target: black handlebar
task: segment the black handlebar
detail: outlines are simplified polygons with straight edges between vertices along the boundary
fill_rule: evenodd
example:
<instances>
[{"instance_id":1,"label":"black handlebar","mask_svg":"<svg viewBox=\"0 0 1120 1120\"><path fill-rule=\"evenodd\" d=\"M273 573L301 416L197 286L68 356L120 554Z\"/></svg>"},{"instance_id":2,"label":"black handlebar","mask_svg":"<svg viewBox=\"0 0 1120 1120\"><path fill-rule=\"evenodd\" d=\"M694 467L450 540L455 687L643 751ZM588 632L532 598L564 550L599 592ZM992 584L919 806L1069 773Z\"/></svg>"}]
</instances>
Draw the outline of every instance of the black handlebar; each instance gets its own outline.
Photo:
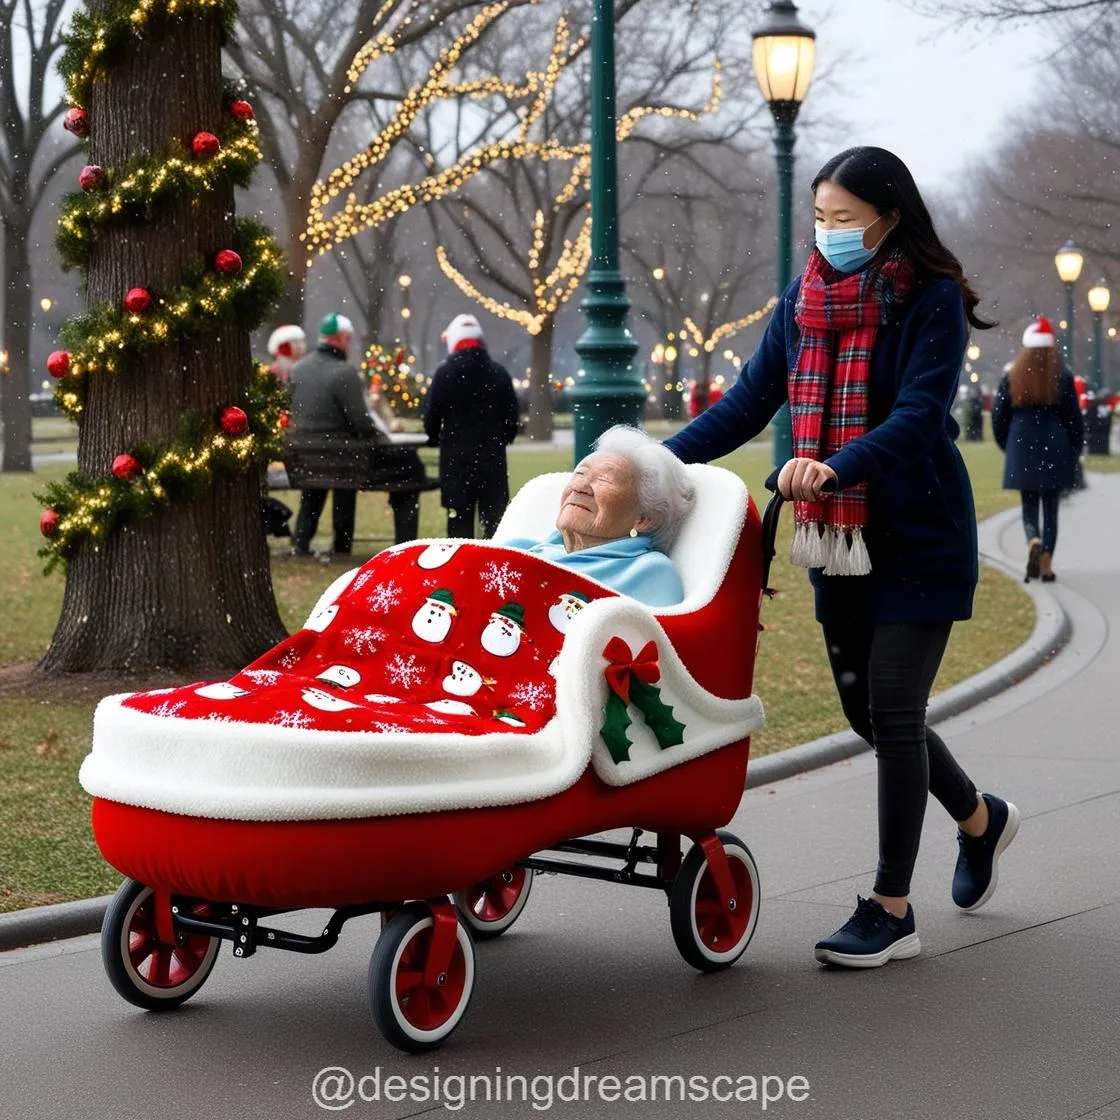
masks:
<instances>
[{"instance_id":1,"label":"black handlebar","mask_svg":"<svg viewBox=\"0 0 1120 1120\"><path fill-rule=\"evenodd\" d=\"M762 516L762 550L763 558L762 579L763 593L772 598L774 591L769 586L769 578L772 562L776 554L776 536L781 509L786 501L777 490L777 482L781 468L776 468L767 479L764 485L771 494ZM837 491L837 484L835 478L828 478L821 489L829 494Z\"/></svg>"}]
</instances>

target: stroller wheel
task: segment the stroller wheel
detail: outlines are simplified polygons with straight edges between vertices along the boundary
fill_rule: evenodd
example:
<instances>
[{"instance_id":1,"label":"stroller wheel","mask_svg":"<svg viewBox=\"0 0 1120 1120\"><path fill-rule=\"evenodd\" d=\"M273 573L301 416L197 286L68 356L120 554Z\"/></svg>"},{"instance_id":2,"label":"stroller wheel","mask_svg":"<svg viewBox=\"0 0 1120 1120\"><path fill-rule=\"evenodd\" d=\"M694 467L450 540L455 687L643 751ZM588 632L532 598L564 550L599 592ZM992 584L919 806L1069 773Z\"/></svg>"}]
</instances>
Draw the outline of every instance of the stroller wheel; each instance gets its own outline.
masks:
<instances>
[{"instance_id":1,"label":"stroller wheel","mask_svg":"<svg viewBox=\"0 0 1120 1120\"><path fill-rule=\"evenodd\" d=\"M174 1009L192 996L208 978L216 959L221 939L202 934L177 931L174 944L161 941L157 928L153 889L133 880L125 880L108 907L101 931L101 948L104 968L115 990L127 1001L141 1008L154 1011ZM209 904L197 901L191 908L200 917L209 915Z\"/></svg>"},{"instance_id":2,"label":"stroller wheel","mask_svg":"<svg viewBox=\"0 0 1120 1120\"><path fill-rule=\"evenodd\" d=\"M383 1036L396 1047L407 1052L418 1053L438 1047L455 1029L468 1006L473 990L475 974L475 960L472 940L461 920L456 920L456 940L448 967L435 983L429 984L425 974L433 939L435 921L431 908L425 903L408 903L388 924L375 944L369 967L369 1003L372 1016Z\"/></svg>"},{"instance_id":3,"label":"stroller wheel","mask_svg":"<svg viewBox=\"0 0 1120 1120\"><path fill-rule=\"evenodd\" d=\"M735 887L735 909L729 912L723 906L702 847L698 843L689 850L673 882L670 895L670 922L675 943L685 961L701 971L715 971L729 967L742 955L750 941L757 923L760 897L759 873L753 856L745 844L730 832L718 831L716 835L723 845Z\"/></svg>"},{"instance_id":4,"label":"stroller wheel","mask_svg":"<svg viewBox=\"0 0 1120 1120\"><path fill-rule=\"evenodd\" d=\"M512 867L465 890L452 895L452 899L467 926L476 940L484 940L499 936L512 926L526 906L532 885L534 874L532 870L519 867Z\"/></svg>"}]
</instances>

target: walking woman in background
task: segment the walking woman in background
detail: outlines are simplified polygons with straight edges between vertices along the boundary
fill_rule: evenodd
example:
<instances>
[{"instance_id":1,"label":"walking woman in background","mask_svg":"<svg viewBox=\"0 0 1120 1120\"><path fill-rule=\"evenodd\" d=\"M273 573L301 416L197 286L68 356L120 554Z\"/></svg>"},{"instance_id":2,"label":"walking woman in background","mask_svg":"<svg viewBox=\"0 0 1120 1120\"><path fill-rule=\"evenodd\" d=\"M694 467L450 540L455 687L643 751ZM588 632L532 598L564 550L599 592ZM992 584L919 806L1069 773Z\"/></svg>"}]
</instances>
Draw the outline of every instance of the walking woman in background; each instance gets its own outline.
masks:
<instances>
[{"instance_id":1,"label":"walking woman in background","mask_svg":"<svg viewBox=\"0 0 1120 1120\"><path fill-rule=\"evenodd\" d=\"M795 457L783 466L776 483L783 496L796 502L792 562L809 569L833 675L845 715L854 729L873 746L877 757L879 862L872 898L859 898L852 919L814 949L818 961L862 969L917 955L921 946L908 898L929 791L958 823L960 847L951 897L960 909L975 910L989 899L996 885L998 857L1014 837L1020 820L1016 807L988 793L981 797L938 735L925 727L928 698L954 621L970 618L978 570L975 514L968 475L954 441L959 431L948 410L955 399L969 325L989 326L975 315L977 299L956 257L942 244L910 172L896 156L878 147L848 149L828 161L813 181L817 242L802 275L783 294L758 349L724 398L667 442L685 462L709 461L727 454L760 433L787 399L791 406Z\"/></svg>"},{"instance_id":2,"label":"walking woman in background","mask_svg":"<svg viewBox=\"0 0 1120 1120\"><path fill-rule=\"evenodd\" d=\"M1083 441L1083 420L1073 376L1060 365L1055 346L1055 338L1049 321L1041 316L1025 330L1022 350L1000 383L992 410L993 435L999 447L1006 452L1003 487L1020 491L1023 525L1029 548L1025 581L1041 578L1043 582L1054 582L1052 562L1057 540L1060 493L1074 488L1078 461Z\"/></svg>"}]
</instances>

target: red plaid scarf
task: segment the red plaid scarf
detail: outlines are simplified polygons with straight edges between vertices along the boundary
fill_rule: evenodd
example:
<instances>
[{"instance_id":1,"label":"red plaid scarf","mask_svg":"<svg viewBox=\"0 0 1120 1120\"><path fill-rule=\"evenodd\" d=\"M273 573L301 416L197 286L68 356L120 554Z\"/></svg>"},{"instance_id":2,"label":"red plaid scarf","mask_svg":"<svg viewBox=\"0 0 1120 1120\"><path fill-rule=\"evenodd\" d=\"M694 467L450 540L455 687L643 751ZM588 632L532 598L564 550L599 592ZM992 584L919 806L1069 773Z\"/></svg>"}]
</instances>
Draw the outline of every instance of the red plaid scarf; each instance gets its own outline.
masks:
<instances>
[{"instance_id":1,"label":"red plaid scarf","mask_svg":"<svg viewBox=\"0 0 1120 1120\"><path fill-rule=\"evenodd\" d=\"M803 276L795 316L801 335L797 357L788 379L795 456L824 461L867 430L871 357L878 332L908 295L914 283L914 266L900 250L894 250L854 274L844 274L830 267L819 252L812 251ZM797 501L795 508L796 529L791 561L801 567L822 567L828 575L858 575L870 572L870 561L861 533L867 522L867 487L864 483L819 502Z\"/></svg>"}]
</instances>

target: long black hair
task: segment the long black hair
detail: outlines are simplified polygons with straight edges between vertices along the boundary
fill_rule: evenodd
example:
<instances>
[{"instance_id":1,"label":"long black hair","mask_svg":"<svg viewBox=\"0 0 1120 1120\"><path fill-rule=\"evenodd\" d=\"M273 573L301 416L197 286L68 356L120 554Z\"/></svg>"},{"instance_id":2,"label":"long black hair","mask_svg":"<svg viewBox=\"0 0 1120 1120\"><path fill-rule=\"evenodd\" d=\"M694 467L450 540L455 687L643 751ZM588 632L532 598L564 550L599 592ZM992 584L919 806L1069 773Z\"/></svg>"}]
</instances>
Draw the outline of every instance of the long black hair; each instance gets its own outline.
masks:
<instances>
[{"instance_id":1,"label":"long black hair","mask_svg":"<svg viewBox=\"0 0 1120 1120\"><path fill-rule=\"evenodd\" d=\"M893 246L902 248L914 263L920 276L931 278L947 277L955 280L961 289L969 322L978 329L988 329L996 324L978 318L974 311L980 300L964 273L960 261L941 241L934 227L932 219L910 171L899 157L882 148L867 146L848 148L827 161L812 180L812 192L824 181L835 183L856 197L874 206L880 215L897 210L900 216L898 223L889 235Z\"/></svg>"}]
</instances>

